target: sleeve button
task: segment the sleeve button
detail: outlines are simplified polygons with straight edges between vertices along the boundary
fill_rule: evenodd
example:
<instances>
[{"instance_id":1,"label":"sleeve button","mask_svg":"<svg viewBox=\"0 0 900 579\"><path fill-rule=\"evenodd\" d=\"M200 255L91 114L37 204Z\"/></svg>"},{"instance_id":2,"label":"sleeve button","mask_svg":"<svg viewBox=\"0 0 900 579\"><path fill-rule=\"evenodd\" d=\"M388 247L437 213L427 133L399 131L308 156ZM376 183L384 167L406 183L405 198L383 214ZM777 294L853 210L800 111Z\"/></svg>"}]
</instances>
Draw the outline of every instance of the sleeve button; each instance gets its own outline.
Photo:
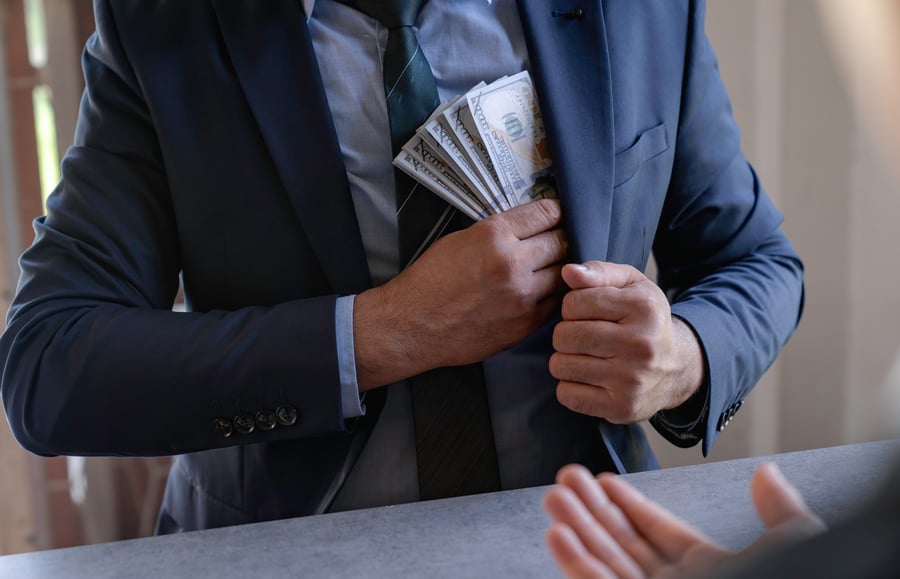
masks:
<instances>
[{"instance_id":1,"label":"sleeve button","mask_svg":"<svg viewBox=\"0 0 900 579\"><path fill-rule=\"evenodd\" d=\"M244 435L252 433L255 429L255 422L254 417L250 414L241 414L233 419L235 429L238 433Z\"/></svg>"},{"instance_id":2,"label":"sleeve button","mask_svg":"<svg viewBox=\"0 0 900 579\"><path fill-rule=\"evenodd\" d=\"M269 431L275 428L277 423L276 413L271 410L265 409L256 413L255 418L256 425L260 430Z\"/></svg>"},{"instance_id":3,"label":"sleeve button","mask_svg":"<svg viewBox=\"0 0 900 579\"><path fill-rule=\"evenodd\" d=\"M232 423L230 420L222 418L216 418L213 422L213 428L220 438L225 439L229 438L233 433L233 428Z\"/></svg>"},{"instance_id":4,"label":"sleeve button","mask_svg":"<svg viewBox=\"0 0 900 579\"><path fill-rule=\"evenodd\" d=\"M282 426L293 426L298 420L299 416L299 412L294 406L287 404L277 407L276 412L277 421Z\"/></svg>"}]
</instances>

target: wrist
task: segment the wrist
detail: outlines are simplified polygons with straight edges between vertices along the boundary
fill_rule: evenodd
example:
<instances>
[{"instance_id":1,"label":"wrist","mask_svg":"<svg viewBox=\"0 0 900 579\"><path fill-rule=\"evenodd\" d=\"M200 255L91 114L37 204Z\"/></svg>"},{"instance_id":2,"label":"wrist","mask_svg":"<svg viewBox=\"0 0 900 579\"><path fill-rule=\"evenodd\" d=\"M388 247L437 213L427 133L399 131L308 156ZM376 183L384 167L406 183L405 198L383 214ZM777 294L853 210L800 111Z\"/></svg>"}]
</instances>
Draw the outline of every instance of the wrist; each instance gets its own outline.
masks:
<instances>
[{"instance_id":1,"label":"wrist","mask_svg":"<svg viewBox=\"0 0 900 579\"><path fill-rule=\"evenodd\" d=\"M355 298L353 313L353 330L358 384L361 392L392 383L426 371L428 367L423 363L426 359L422 328L419 328L418 317L406 300L396 300L387 286L380 286L363 292Z\"/></svg>"},{"instance_id":2,"label":"wrist","mask_svg":"<svg viewBox=\"0 0 900 579\"><path fill-rule=\"evenodd\" d=\"M705 382L706 366L705 357L698 338L691 326L679 317L672 315L674 347L676 358L679 363L679 369L675 375L672 400L664 409L669 410L685 405L696 406L690 403L701 399L701 385Z\"/></svg>"}]
</instances>

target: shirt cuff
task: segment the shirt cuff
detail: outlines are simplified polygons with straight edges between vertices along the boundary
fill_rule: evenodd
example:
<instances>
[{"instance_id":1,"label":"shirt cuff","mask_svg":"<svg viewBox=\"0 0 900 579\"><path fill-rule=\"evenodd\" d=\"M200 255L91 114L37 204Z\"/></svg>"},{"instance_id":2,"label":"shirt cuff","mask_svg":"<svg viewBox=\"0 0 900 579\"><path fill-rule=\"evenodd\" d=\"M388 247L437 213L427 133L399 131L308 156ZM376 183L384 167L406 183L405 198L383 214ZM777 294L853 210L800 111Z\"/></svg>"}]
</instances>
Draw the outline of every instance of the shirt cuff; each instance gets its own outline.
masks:
<instances>
[{"instance_id":1,"label":"shirt cuff","mask_svg":"<svg viewBox=\"0 0 900 579\"><path fill-rule=\"evenodd\" d=\"M353 337L353 309L356 295L351 295L337 298L335 309L335 330L340 384L341 388L342 410L344 419L357 418L365 414L365 409L362 403L363 397L359 392L355 362L355 353Z\"/></svg>"},{"instance_id":2,"label":"shirt cuff","mask_svg":"<svg viewBox=\"0 0 900 579\"><path fill-rule=\"evenodd\" d=\"M688 400L680 406L669 410L658 411L649 421L659 433L670 442L678 447L690 447L701 441L704 435L709 409L710 390L708 380L705 378L698 391Z\"/></svg>"}]
</instances>

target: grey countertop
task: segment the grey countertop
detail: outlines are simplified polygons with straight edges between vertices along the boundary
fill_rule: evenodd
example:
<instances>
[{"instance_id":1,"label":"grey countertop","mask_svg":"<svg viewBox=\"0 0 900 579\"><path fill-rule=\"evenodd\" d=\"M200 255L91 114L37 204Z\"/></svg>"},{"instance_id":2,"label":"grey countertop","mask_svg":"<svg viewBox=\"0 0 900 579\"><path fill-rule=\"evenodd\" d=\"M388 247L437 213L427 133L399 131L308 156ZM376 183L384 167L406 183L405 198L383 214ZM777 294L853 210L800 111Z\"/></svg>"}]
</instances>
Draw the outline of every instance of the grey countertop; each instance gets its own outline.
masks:
<instances>
[{"instance_id":1,"label":"grey countertop","mask_svg":"<svg viewBox=\"0 0 900 579\"><path fill-rule=\"evenodd\" d=\"M429 577L550 577L559 575L543 543L548 520L540 505L544 487L469 497L279 521L168 536L0 557L0 577L20 578L221 577ZM751 458L627 475L636 486L728 547L740 548L750 544L763 529L752 508L748 488L751 472L764 458ZM812 508L831 523L853 511L863 499L874 492L900 453L900 441L888 441L785 454L767 458L778 463L788 478L800 488Z\"/></svg>"}]
</instances>

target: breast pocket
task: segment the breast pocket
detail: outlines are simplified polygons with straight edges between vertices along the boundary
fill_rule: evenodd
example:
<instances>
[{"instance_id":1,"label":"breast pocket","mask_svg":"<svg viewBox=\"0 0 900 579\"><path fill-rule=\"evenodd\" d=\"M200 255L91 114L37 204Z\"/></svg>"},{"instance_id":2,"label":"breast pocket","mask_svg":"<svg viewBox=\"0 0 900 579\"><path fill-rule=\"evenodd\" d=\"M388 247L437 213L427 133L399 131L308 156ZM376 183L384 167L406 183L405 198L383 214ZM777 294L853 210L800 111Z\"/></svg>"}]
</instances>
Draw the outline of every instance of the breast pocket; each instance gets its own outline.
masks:
<instances>
[{"instance_id":1,"label":"breast pocket","mask_svg":"<svg viewBox=\"0 0 900 579\"><path fill-rule=\"evenodd\" d=\"M665 124L661 124L640 135L634 144L629 148L617 154L615 158L615 187L617 188L627 183L638 175L644 164L668 151L669 147Z\"/></svg>"},{"instance_id":2,"label":"breast pocket","mask_svg":"<svg viewBox=\"0 0 900 579\"><path fill-rule=\"evenodd\" d=\"M666 127L664 122L640 134L632 146L616 155L614 165L614 186L608 257L610 261L630 264L640 269L646 267L671 173L672 159Z\"/></svg>"}]
</instances>

